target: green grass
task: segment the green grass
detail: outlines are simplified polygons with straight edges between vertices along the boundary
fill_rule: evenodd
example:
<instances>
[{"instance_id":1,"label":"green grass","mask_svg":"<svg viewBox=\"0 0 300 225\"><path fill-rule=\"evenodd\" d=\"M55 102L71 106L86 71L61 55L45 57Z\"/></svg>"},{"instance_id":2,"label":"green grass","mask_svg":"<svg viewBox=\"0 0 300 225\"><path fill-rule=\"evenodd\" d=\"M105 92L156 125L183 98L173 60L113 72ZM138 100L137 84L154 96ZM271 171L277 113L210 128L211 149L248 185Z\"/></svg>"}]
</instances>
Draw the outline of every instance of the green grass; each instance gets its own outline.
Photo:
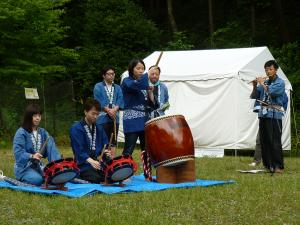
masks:
<instances>
[{"instance_id":1,"label":"green grass","mask_svg":"<svg viewBox=\"0 0 300 225\"><path fill-rule=\"evenodd\" d=\"M223 158L204 158L196 159L197 179L235 180L237 184L209 187L201 187L186 189L173 189L157 192L150 192L108 195L101 194L75 199L58 196L47 196L14 191L0 188L0 224L39 224L142 224L260 224L300 224L300 179L299 158L285 158L286 169L284 174L271 176L267 174L244 174L236 172L237 169L249 169L248 164L252 159L248 157L235 157L227 156ZM2 149L0 153L0 167L7 176L13 177L13 161L12 150ZM69 148L62 149L65 157L72 156ZM139 156L136 151L134 156L139 163Z\"/></svg>"}]
</instances>

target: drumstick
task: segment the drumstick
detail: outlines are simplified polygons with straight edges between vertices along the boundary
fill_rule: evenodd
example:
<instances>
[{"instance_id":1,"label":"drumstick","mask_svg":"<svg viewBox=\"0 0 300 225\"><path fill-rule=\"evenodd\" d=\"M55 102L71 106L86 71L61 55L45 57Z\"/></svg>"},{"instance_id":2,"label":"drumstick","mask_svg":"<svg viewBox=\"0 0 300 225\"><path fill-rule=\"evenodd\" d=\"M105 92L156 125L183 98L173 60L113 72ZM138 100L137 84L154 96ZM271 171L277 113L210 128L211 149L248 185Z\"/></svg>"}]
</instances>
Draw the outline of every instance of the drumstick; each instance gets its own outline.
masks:
<instances>
[{"instance_id":1,"label":"drumstick","mask_svg":"<svg viewBox=\"0 0 300 225\"><path fill-rule=\"evenodd\" d=\"M106 145L105 143L101 153L99 157L99 159L102 159L106 146L107 148L107 143ZM113 135L113 134L112 132L108 146L109 148L111 146Z\"/></svg>"},{"instance_id":2,"label":"drumstick","mask_svg":"<svg viewBox=\"0 0 300 225\"><path fill-rule=\"evenodd\" d=\"M104 144L103 148L99 157L99 161L102 159L104 151L107 145L108 144Z\"/></svg>"},{"instance_id":3,"label":"drumstick","mask_svg":"<svg viewBox=\"0 0 300 225\"><path fill-rule=\"evenodd\" d=\"M50 138L50 136L48 136L42 146L39 151L39 154L44 155L45 151L45 149Z\"/></svg>"},{"instance_id":4,"label":"drumstick","mask_svg":"<svg viewBox=\"0 0 300 225\"><path fill-rule=\"evenodd\" d=\"M112 133L110 139L109 144L109 148L111 146L113 137L114 135L114 133Z\"/></svg>"},{"instance_id":5,"label":"drumstick","mask_svg":"<svg viewBox=\"0 0 300 225\"><path fill-rule=\"evenodd\" d=\"M161 59L163 52L162 50L155 64L156 68L157 67Z\"/></svg>"},{"instance_id":6,"label":"drumstick","mask_svg":"<svg viewBox=\"0 0 300 225\"><path fill-rule=\"evenodd\" d=\"M116 132L117 134L116 129L116 119L114 119L113 123L114 121L114 135L115 143L117 140Z\"/></svg>"}]
</instances>

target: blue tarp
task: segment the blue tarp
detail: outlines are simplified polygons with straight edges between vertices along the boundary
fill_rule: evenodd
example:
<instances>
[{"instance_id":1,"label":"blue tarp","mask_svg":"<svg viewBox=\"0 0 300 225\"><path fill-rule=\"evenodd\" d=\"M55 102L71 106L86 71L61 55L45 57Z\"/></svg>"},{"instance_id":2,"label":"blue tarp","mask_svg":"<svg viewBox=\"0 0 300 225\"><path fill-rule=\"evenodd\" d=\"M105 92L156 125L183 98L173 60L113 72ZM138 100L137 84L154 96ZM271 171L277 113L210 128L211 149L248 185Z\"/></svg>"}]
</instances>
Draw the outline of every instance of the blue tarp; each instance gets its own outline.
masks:
<instances>
[{"instance_id":1,"label":"blue tarp","mask_svg":"<svg viewBox=\"0 0 300 225\"><path fill-rule=\"evenodd\" d=\"M130 181L124 182L125 186L123 187L111 186L107 186L99 184L78 184L68 183L65 185L68 189L67 191L55 190L47 190L40 187L33 187L15 186L11 184L4 181L0 181L0 188L6 188L14 190L50 195L61 195L69 197L76 198L97 193L113 194L120 193L146 192L164 190L172 188L187 188L200 186L204 187L218 185L231 184L236 182L231 180L229 181L207 180L202 180L198 179L194 182L181 183L175 184L171 184L152 182L145 181L143 175L130 177Z\"/></svg>"}]
</instances>

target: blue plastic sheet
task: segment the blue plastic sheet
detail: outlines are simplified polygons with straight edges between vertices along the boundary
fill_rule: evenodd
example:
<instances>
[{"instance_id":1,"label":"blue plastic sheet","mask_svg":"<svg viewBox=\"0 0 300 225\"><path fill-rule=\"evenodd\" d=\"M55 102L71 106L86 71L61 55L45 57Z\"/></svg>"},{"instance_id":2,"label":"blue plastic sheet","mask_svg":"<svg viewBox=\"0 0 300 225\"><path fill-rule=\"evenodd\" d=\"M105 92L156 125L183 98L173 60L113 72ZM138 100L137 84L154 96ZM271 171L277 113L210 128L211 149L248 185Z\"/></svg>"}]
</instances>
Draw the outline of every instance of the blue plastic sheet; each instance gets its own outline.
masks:
<instances>
[{"instance_id":1,"label":"blue plastic sheet","mask_svg":"<svg viewBox=\"0 0 300 225\"><path fill-rule=\"evenodd\" d=\"M44 189L40 187L33 187L15 186L11 184L4 181L0 181L0 188L7 188L13 190L35 193L41 194L52 195L61 195L74 198L77 198L97 193L113 194L120 193L148 192L155 191L159 191L174 188L182 188L201 187L205 187L218 185L231 184L235 183L235 181L229 180L230 181L212 180L202 180L198 179L194 182L181 183L175 184L171 184L152 182L146 181L142 175L130 177L130 181L124 183L124 187L114 186L109 186L98 184L80 184L68 183L64 186L68 188L68 191L56 190L52 190Z\"/></svg>"}]
</instances>

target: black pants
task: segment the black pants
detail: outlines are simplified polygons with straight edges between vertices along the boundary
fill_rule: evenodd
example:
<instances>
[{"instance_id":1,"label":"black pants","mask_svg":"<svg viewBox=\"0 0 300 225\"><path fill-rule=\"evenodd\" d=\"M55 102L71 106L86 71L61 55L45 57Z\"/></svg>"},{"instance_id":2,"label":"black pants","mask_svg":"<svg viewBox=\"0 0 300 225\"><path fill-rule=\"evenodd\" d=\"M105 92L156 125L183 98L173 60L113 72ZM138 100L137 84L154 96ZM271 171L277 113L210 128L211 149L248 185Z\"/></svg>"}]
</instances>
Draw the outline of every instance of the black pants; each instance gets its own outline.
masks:
<instances>
[{"instance_id":1,"label":"black pants","mask_svg":"<svg viewBox=\"0 0 300 225\"><path fill-rule=\"evenodd\" d=\"M259 163L261 162L262 158L261 154L262 156L262 154L260 138L260 134L259 129L257 135L256 139L256 143L254 157L254 162Z\"/></svg>"},{"instance_id":2,"label":"black pants","mask_svg":"<svg viewBox=\"0 0 300 225\"><path fill-rule=\"evenodd\" d=\"M90 182L93 183L97 183L104 182L105 178L105 176L103 172L104 171L100 171L93 168L89 168L89 169L82 172L80 172L79 178Z\"/></svg>"},{"instance_id":3,"label":"black pants","mask_svg":"<svg viewBox=\"0 0 300 225\"><path fill-rule=\"evenodd\" d=\"M273 170L277 168L282 169L284 168L283 155L282 145L281 141L282 129L282 120L278 119L264 118L260 118L259 124L260 138L262 151L262 155L263 165L268 169Z\"/></svg>"},{"instance_id":4,"label":"black pants","mask_svg":"<svg viewBox=\"0 0 300 225\"><path fill-rule=\"evenodd\" d=\"M113 122L110 122L103 124L103 128L107 136L108 140L110 140L111 136L114 132L114 124ZM113 135L112 143L115 147L117 145L117 141ZM119 126L118 122L116 125L116 139L118 135Z\"/></svg>"},{"instance_id":5,"label":"black pants","mask_svg":"<svg viewBox=\"0 0 300 225\"><path fill-rule=\"evenodd\" d=\"M134 149L136 145L137 140L139 137L140 143L140 147L142 151L145 150L145 135L144 131L138 131L140 132L136 132L126 133L125 136L125 142L123 152L122 154L125 155L132 155Z\"/></svg>"}]
</instances>

